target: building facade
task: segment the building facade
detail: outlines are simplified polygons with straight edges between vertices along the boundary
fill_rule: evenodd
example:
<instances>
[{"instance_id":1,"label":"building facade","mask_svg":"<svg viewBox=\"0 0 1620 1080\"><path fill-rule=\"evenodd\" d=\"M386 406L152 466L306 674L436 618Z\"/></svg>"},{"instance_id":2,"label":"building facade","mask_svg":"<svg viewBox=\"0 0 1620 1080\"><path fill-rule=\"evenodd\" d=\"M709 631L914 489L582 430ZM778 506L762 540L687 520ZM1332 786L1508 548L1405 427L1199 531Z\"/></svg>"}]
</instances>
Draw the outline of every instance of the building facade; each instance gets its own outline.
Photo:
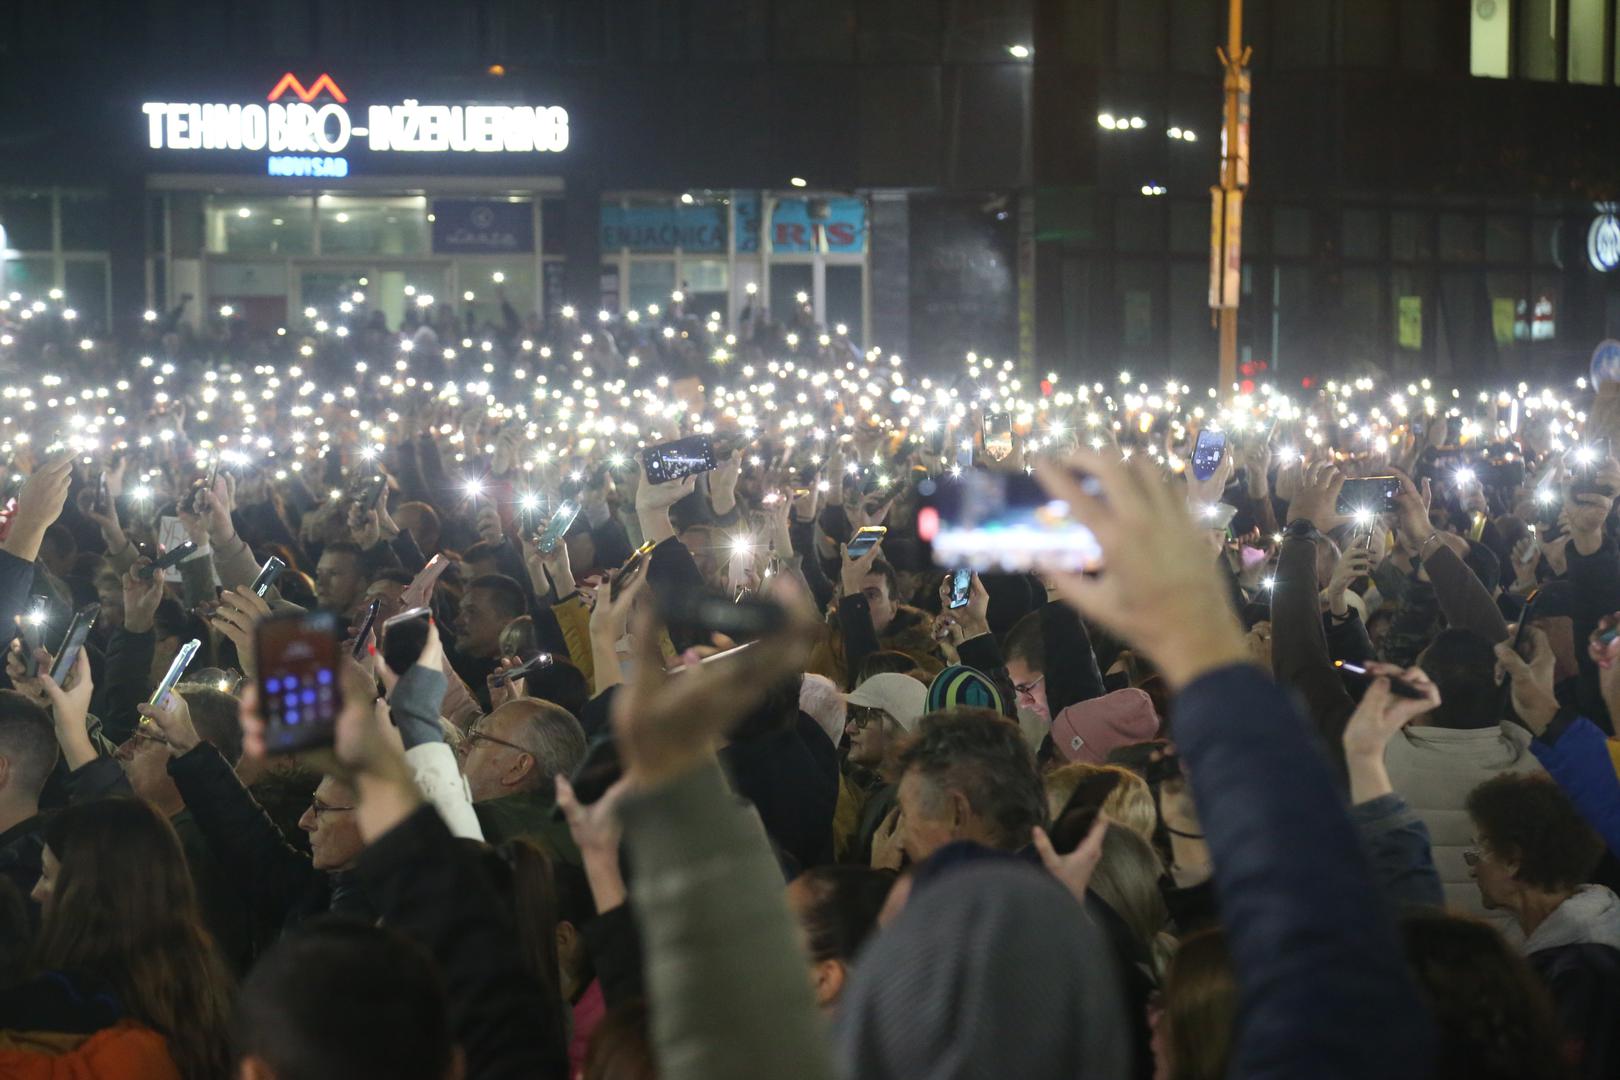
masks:
<instances>
[{"instance_id":1,"label":"building facade","mask_svg":"<svg viewBox=\"0 0 1620 1080\"><path fill-rule=\"evenodd\" d=\"M689 308L725 317L810 303L822 325L943 370L969 350L1092 379L1120 371L1211 379L1217 343L1208 308L1210 188L1218 173L1226 0L550 0L212 2L76 0L68 8L12 5L0 17L0 290L65 289L88 324L115 330L191 296L187 316L286 325L344 302L363 302L393 326L440 299L495 320L502 302L544 319L562 308L646 311L680 292ZM1577 371L1599 340L1620 334L1620 170L1617 0L1246 0L1246 40L1253 46L1252 177L1244 212L1240 360L1279 379L1366 368L1484 380Z\"/></svg>"}]
</instances>

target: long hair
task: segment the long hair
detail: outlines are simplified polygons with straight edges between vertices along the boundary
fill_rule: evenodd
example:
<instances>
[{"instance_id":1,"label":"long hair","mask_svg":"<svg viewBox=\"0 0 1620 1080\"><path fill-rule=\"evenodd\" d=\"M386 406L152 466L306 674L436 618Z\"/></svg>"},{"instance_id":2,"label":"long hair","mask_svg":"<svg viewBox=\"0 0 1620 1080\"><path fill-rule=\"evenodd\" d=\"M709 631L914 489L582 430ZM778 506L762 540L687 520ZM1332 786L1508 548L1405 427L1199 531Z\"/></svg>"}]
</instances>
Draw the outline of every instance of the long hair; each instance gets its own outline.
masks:
<instances>
[{"instance_id":1,"label":"long hair","mask_svg":"<svg viewBox=\"0 0 1620 1080\"><path fill-rule=\"evenodd\" d=\"M1170 1080L1222 1080L1226 1074L1237 1010L1238 992L1223 934L1213 929L1195 933L1184 940L1170 963L1165 983L1162 1024L1167 1025Z\"/></svg>"},{"instance_id":2,"label":"long hair","mask_svg":"<svg viewBox=\"0 0 1620 1080\"><path fill-rule=\"evenodd\" d=\"M465 846L477 853L493 885L513 918L515 931L513 943L521 967L539 986L545 1005L540 1022L550 1029L550 1038L563 1043L570 1037L571 1013L562 995L556 927L560 917L560 905L552 861L542 849L527 839L515 838L494 847L469 841Z\"/></svg>"},{"instance_id":3,"label":"long hair","mask_svg":"<svg viewBox=\"0 0 1620 1080\"><path fill-rule=\"evenodd\" d=\"M48 820L44 840L60 866L44 910L33 958L37 969L79 973L100 979L115 990L126 1014L164 1035L176 1065L188 1080L225 1075L230 1065L229 1027L233 989L230 974L204 925L181 844L171 825L144 801L116 797L70 807Z\"/></svg>"}]
</instances>

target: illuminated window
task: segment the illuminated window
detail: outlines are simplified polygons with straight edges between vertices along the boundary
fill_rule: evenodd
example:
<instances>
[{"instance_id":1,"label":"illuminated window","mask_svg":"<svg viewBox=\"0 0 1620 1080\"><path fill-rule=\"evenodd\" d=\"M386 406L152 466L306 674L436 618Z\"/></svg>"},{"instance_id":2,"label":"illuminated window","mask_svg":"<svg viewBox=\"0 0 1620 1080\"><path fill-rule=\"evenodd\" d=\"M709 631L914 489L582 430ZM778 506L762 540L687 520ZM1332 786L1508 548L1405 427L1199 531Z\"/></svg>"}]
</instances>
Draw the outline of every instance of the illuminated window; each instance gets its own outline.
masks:
<instances>
[{"instance_id":1,"label":"illuminated window","mask_svg":"<svg viewBox=\"0 0 1620 1080\"><path fill-rule=\"evenodd\" d=\"M1471 52L1470 69L1473 76L1507 78L1510 73L1510 52L1511 0L1471 0Z\"/></svg>"}]
</instances>

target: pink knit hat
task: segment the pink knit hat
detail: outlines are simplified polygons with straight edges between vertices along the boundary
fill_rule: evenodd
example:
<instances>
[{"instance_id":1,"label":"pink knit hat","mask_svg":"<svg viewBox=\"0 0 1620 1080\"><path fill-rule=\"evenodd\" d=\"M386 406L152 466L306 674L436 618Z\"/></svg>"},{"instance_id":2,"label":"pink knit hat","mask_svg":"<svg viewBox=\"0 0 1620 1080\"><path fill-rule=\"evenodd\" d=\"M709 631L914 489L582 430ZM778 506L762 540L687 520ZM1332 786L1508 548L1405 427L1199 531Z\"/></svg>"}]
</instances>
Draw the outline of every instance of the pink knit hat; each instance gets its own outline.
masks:
<instances>
[{"instance_id":1,"label":"pink knit hat","mask_svg":"<svg viewBox=\"0 0 1620 1080\"><path fill-rule=\"evenodd\" d=\"M1151 740L1158 736L1159 722L1149 695L1140 689L1125 688L1069 706L1060 712L1054 720L1051 733L1055 748L1066 761L1105 764L1110 751L1119 747Z\"/></svg>"}]
</instances>

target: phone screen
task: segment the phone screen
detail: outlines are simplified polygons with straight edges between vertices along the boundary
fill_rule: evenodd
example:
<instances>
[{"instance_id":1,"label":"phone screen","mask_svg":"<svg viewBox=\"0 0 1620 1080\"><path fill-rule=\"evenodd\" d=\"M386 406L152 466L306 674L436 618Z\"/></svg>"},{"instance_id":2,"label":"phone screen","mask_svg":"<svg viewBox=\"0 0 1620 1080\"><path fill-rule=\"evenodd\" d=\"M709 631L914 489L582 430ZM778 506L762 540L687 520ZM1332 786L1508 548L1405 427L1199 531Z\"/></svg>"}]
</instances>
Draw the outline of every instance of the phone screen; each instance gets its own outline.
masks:
<instances>
[{"instance_id":1,"label":"phone screen","mask_svg":"<svg viewBox=\"0 0 1620 1080\"><path fill-rule=\"evenodd\" d=\"M385 663L397 675L402 675L417 663L426 644L430 618L430 609L425 606L408 610L390 618L383 623L380 645Z\"/></svg>"},{"instance_id":2,"label":"phone screen","mask_svg":"<svg viewBox=\"0 0 1620 1080\"><path fill-rule=\"evenodd\" d=\"M356 634L352 651L354 659L359 660L365 655L368 644L367 640L375 625L383 601L380 597L372 600L368 606Z\"/></svg>"},{"instance_id":3,"label":"phone screen","mask_svg":"<svg viewBox=\"0 0 1620 1080\"><path fill-rule=\"evenodd\" d=\"M969 601L971 590L972 571L968 569L957 569L952 574L949 609L958 609L966 606Z\"/></svg>"},{"instance_id":4,"label":"phone screen","mask_svg":"<svg viewBox=\"0 0 1620 1080\"><path fill-rule=\"evenodd\" d=\"M918 538L931 544L934 562L945 569L968 568L981 572L996 570L1021 573L1045 564L1075 570L1096 569L1101 563L1102 551L1090 529L1072 519L1067 504L1048 495L1035 478L1022 472L1008 473L973 470L956 479L928 480L917 487L925 502L918 515ZM1087 478L1083 482L1095 488L1095 479Z\"/></svg>"},{"instance_id":5,"label":"phone screen","mask_svg":"<svg viewBox=\"0 0 1620 1080\"><path fill-rule=\"evenodd\" d=\"M716 457L712 439L706 435L697 435L650 447L642 451L643 465L647 481L655 484L678 480L688 476L713 470L716 466Z\"/></svg>"},{"instance_id":6,"label":"phone screen","mask_svg":"<svg viewBox=\"0 0 1620 1080\"><path fill-rule=\"evenodd\" d=\"M52 668L51 677L58 686L62 685L72 670L100 611L100 603L92 603L78 610L74 615Z\"/></svg>"},{"instance_id":7,"label":"phone screen","mask_svg":"<svg viewBox=\"0 0 1620 1080\"><path fill-rule=\"evenodd\" d=\"M267 559L251 586L255 595L262 598L274 584L288 564L276 555Z\"/></svg>"},{"instance_id":8,"label":"phone screen","mask_svg":"<svg viewBox=\"0 0 1620 1080\"><path fill-rule=\"evenodd\" d=\"M638 548L611 579L609 595L610 600L616 599L637 573L643 570L645 561L656 545L650 541Z\"/></svg>"},{"instance_id":9,"label":"phone screen","mask_svg":"<svg viewBox=\"0 0 1620 1080\"><path fill-rule=\"evenodd\" d=\"M986 453L997 461L1004 460L1012 453L1012 425L1011 416L1006 413L991 413L985 415L983 422L983 434Z\"/></svg>"},{"instance_id":10,"label":"phone screen","mask_svg":"<svg viewBox=\"0 0 1620 1080\"><path fill-rule=\"evenodd\" d=\"M1376 514L1395 511L1395 501L1401 490L1401 481L1399 477L1390 475L1350 479L1345 481L1338 497L1337 512L1344 514L1372 513Z\"/></svg>"},{"instance_id":11,"label":"phone screen","mask_svg":"<svg viewBox=\"0 0 1620 1080\"><path fill-rule=\"evenodd\" d=\"M858 558L864 555L883 539L887 532L887 528L883 526L864 526L856 532L847 545L848 554L852 558Z\"/></svg>"},{"instance_id":12,"label":"phone screen","mask_svg":"<svg viewBox=\"0 0 1620 1080\"><path fill-rule=\"evenodd\" d=\"M264 619L257 629L256 642L260 703L266 726L266 749L272 753L292 752L331 744L335 734L335 722L342 705L338 674L341 651L339 620L335 614L322 612L294 612Z\"/></svg>"},{"instance_id":13,"label":"phone screen","mask_svg":"<svg viewBox=\"0 0 1620 1080\"><path fill-rule=\"evenodd\" d=\"M1225 433L1204 428L1198 434L1192 456L1193 473L1197 480L1206 481L1213 477L1220 463L1227 444L1227 437Z\"/></svg>"},{"instance_id":14,"label":"phone screen","mask_svg":"<svg viewBox=\"0 0 1620 1080\"><path fill-rule=\"evenodd\" d=\"M581 503L577 500L569 499L561 503L546 525L543 531L536 536L535 541L538 550L543 554L549 555L555 552L558 544L581 512Z\"/></svg>"}]
</instances>

